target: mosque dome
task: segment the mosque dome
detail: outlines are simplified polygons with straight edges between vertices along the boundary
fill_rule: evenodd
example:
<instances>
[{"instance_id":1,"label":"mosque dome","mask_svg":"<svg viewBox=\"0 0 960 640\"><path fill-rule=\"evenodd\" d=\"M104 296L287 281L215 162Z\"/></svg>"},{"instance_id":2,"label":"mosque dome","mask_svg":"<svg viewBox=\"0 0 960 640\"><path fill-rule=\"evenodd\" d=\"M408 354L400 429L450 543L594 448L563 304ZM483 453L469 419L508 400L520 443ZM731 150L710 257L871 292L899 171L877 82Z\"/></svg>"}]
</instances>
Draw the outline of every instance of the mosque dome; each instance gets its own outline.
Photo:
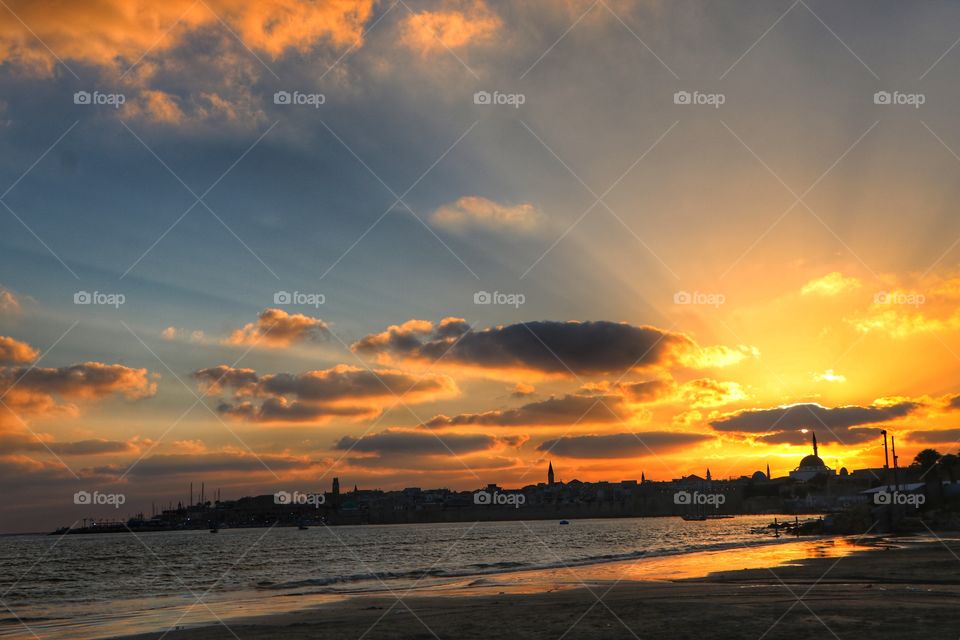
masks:
<instances>
[{"instance_id":1,"label":"mosque dome","mask_svg":"<svg viewBox=\"0 0 960 640\"><path fill-rule=\"evenodd\" d=\"M820 457L814 454L811 454L804 457L801 461L799 467L800 469L807 468L826 468L825 464Z\"/></svg>"}]
</instances>

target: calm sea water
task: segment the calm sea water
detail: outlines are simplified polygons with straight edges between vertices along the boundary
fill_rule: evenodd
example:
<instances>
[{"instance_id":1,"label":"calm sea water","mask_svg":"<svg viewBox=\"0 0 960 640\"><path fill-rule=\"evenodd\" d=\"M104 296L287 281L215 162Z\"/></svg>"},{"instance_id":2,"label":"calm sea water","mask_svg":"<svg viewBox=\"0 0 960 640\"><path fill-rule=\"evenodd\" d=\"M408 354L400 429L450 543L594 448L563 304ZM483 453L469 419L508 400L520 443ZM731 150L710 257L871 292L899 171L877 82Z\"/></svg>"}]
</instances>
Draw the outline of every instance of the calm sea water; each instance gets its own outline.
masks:
<instances>
[{"instance_id":1,"label":"calm sea water","mask_svg":"<svg viewBox=\"0 0 960 640\"><path fill-rule=\"evenodd\" d=\"M93 638L169 626L179 619L173 614L198 601L217 604L245 602L251 610L287 610L299 599L275 597L292 595L336 597L343 594L456 585L474 577L511 572L576 566L694 552L770 544L772 539L750 533L750 528L771 522L770 515L687 523L678 518L583 520L560 526L557 521L335 527L251 529L162 533L0 537L0 604L0 638ZM199 606L184 622L195 622L206 607Z\"/></svg>"}]
</instances>

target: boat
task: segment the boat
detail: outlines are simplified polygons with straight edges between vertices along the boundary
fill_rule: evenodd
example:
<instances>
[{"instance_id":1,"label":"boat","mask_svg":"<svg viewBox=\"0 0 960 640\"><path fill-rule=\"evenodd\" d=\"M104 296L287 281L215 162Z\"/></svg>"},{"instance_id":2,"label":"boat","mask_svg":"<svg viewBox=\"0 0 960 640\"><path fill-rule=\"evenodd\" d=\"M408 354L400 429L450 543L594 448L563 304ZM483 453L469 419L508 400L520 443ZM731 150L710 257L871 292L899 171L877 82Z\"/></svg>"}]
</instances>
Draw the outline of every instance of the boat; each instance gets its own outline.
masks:
<instances>
[{"instance_id":1,"label":"boat","mask_svg":"<svg viewBox=\"0 0 960 640\"><path fill-rule=\"evenodd\" d=\"M698 514L685 514L681 516L682 520L687 521L705 521L708 519L706 515Z\"/></svg>"},{"instance_id":2,"label":"boat","mask_svg":"<svg viewBox=\"0 0 960 640\"><path fill-rule=\"evenodd\" d=\"M306 524L302 524L302 523L298 525L298 529L301 530L308 530L309 528Z\"/></svg>"},{"instance_id":3,"label":"boat","mask_svg":"<svg viewBox=\"0 0 960 640\"><path fill-rule=\"evenodd\" d=\"M568 520L562 520L558 523L561 525L568 525L570 524Z\"/></svg>"},{"instance_id":4,"label":"boat","mask_svg":"<svg viewBox=\"0 0 960 640\"><path fill-rule=\"evenodd\" d=\"M219 531L219 527L217 524L213 524L210 529L209 532L212 533L218 533Z\"/></svg>"}]
</instances>

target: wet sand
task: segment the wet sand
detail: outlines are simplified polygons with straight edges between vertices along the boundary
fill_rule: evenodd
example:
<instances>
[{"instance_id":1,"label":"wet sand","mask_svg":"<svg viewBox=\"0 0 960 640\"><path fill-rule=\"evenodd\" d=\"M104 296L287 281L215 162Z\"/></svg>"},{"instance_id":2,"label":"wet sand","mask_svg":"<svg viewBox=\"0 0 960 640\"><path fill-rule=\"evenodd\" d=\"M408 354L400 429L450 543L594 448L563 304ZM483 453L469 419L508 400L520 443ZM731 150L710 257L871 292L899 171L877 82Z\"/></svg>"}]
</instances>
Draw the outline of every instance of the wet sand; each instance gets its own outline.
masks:
<instances>
[{"instance_id":1,"label":"wet sand","mask_svg":"<svg viewBox=\"0 0 960 640\"><path fill-rule=\"evenodd\" d=\"M852 638L955 638L960 628L960 539L952 538L945 545L938 541L901 541L845 556L822 552L790 564L771 563L765 568L717 571L705 577L662 576L667 580L638 579L625 563L615 579L581 578L567 583L566 588L530 582L497 584L480 580L457 597L422 593L374 595L356 597L303 611L262 617L229 620L227 624L141 635L137 639L205 640L238 637L242 640L363 638L367 639L432 638L640 638L644 640L683 638L755 639Z\"/></svg>"}]
</instances>

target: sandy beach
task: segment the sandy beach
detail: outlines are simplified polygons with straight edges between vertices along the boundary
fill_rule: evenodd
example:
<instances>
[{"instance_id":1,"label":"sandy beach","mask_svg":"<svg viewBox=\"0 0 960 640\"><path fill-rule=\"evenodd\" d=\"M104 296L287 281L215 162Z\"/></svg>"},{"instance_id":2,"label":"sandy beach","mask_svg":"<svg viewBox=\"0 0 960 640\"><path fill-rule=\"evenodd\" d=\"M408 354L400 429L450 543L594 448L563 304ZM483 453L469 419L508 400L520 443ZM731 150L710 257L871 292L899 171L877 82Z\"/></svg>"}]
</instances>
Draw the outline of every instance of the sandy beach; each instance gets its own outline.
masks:
<instances>
[{"instance_id":1,"label":"sandy beach","mask_svg":"<svg viewBox=\"0 0 960 640\"><path fill-rule=\"evenodd\" d=\"M356 597L299 612L229 621L229 628L219 625L134 636L138 640L165 638L199 640L239 637L243 640L355 638L644 638L766 638L773 639L954 637L960 621L960 541L955 538L943 543L938 540L896 540L845 556L810 557L767 567L719 571L697 578L634 579L625 564L617 580L589 579L579 586L518 593L479 584L460 597L403 593Z\"/></svg>"}]
</instances>

